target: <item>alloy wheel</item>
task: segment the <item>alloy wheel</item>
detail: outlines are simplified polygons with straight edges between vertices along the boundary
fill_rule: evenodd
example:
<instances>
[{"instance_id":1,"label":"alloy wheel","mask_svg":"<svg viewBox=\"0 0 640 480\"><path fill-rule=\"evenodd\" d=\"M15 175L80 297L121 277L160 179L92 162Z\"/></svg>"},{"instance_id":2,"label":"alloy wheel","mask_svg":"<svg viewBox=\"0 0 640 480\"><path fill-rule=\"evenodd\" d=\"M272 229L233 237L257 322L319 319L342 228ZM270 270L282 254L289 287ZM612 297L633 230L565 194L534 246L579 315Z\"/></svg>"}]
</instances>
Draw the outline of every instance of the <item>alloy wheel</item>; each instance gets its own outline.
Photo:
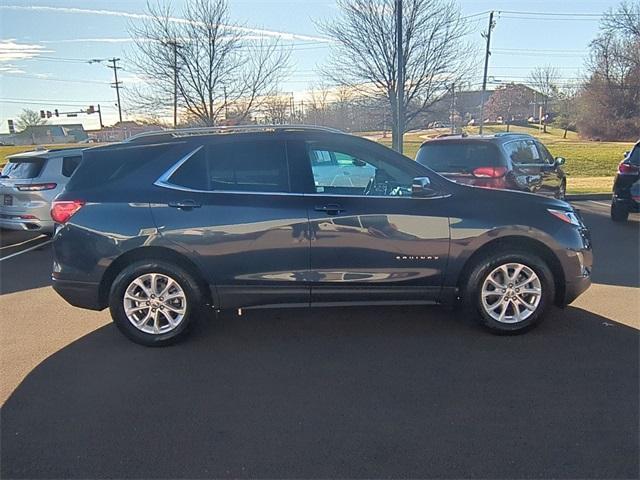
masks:
<instances>
[{"instance_id":1,"label":"alloy wheel","mask_svg":"<svg viewBox=\"0 0 640 480\"><path fill-rule=\"evenodd\" d=\"M163 334L172 331L180 325L186 313L187 305L187 299L183 289L176 281L167 275L158 273L146 273L135 278L125 290L123 302L125 313L130 323L142 332L155 335Z\"/></svg>"},{"instance_id":2,"label":"alloy wheel","mask_svg":"<svg viewBox=\"0 0 640 480\"><path fill-rule=\"evenodd\" d=\"M490 272L484 280L481 291L482 306L486 313L495 320L501 323L513 324L521 322L530 317L538 309L542 296L542 287L541 282L536 273L528 266L518 263L508 263L499 266Z\"/></svg>"}]
</instances>

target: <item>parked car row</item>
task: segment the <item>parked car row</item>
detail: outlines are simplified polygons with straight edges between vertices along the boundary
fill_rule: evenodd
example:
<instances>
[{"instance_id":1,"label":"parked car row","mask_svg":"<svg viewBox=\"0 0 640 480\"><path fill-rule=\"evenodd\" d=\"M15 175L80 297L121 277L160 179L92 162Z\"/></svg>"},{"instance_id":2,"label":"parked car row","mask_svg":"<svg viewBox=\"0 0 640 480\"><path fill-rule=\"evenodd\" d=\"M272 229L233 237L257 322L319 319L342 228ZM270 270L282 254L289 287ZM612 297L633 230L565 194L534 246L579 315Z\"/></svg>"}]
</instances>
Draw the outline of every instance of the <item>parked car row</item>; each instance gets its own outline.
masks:
<instances>
[{"instance_id":1,"label":"parked car row","mask_svg":"<svg viewBox=\"0 0 640 480\"><path fill-rule=\"evenodd\" d=\"M54 233L53 288L73 306L100 310L108 307L117 326L131 340L146 345L165 345L180 339L198 317L211 309L249 308L273 305L452 304L461 302L475 312L480 323L495 333L522 333L540 322L549 304L567 304L589 287L592 261L589 233L577 212L564 201L566 182L562 158L554 158L539 141L528 135L446 136L423 143L414 162L377 143L328 129L305 127L252 127L157 132L141 135L123 143L96 148L37 151L11 156L0 177L0 227ZM638 179L640 148L637 144L618 167L611 216L620 221L639 208L640 190Z\"/></svg>"}]
</instances>

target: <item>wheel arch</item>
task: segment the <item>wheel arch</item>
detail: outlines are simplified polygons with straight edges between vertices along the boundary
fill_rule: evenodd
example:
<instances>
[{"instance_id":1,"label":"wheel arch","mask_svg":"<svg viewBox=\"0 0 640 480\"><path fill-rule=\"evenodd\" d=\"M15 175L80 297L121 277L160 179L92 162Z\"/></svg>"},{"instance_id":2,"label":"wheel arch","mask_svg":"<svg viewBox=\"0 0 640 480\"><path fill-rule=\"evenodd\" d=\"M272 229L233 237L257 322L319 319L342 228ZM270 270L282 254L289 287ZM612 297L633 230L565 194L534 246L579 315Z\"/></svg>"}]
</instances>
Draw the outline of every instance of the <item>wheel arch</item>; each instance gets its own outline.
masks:
<instances>
[{"instance_id":1,"label":"wheel arch","mask_svg":"<svg viewBox=\"0 0 640 480\"><path fill-rule=\"evenodd\" d=\"M143 246L127 251L115 259L105 271L102 277L99 288L99 302L102 307L106 307L108 303L109 292L112 284L119 273L126 267L132 263L143 260L160 260L175 264L183 268L195 278L199 286L204 299L209 304L213 305L215 300L209 287L200 269L188 258L172 249L166 247L152 246Z\"/></svg>"},{"instance_id":2,"label":"wheel arch","mask_svg":"<svg viewBox=\"0 0 640 480\"><path fill-rule=\"evenodd\" d=\"M464 283L469 277L472 270L479 261L497 251L510 249L532 253L540 257L547 265L553 274L554 288L554 303L561 304L565 296L565 275L560 261L551 248L550 248L542 242L529 237L513 235L497 238L489 241L483 245L467 258L458 276L456 285L459 292L463 292L465 287Z\"/></svg>"}]
</instances>

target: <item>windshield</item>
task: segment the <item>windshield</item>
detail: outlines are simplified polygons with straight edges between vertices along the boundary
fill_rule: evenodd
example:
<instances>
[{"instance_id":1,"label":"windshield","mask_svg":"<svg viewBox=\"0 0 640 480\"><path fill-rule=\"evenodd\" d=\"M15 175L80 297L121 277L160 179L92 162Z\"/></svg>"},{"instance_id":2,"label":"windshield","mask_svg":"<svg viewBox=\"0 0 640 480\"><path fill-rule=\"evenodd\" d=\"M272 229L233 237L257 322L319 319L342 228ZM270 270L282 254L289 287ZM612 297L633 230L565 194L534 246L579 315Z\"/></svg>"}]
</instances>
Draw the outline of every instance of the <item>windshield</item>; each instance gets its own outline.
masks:
<instances>
[{"instance_id":1,"label":"windshield","mask_svg":"<svg viewBox=\"0 0 640 480\"><path fill-rule=\"evenodd\" d=\"M479 167L485 167L498 166L500 161L499 152L497 148L493 144L476 142L455 143L451 142L431 142L423 145L417 154L416 161L421 164L441 173L470 173L475 169Z\"/></svg>"},{"instance_id":2,"label":"windshield","mask_svg":"<svg viewBox=\"0 0 640 480\"><path fill-rule=\"evenodd\" d=\"M2 178L29 179L37 177L40 173L47 159L36 157L25 159L19 159L9 160L2 170L1 174Z\"/></svg>"}]
</instances>

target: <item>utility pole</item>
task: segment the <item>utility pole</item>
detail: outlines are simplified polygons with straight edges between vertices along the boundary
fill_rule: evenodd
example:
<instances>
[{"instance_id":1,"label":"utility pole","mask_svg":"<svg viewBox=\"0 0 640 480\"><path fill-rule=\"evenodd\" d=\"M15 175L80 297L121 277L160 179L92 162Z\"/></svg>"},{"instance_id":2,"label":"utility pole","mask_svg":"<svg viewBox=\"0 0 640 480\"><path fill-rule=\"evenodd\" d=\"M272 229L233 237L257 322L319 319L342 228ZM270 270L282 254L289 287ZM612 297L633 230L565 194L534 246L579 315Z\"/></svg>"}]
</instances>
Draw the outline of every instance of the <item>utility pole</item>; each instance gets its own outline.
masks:
<instances>
[{"instance_id":1,"label":"utility pole","mask_svg":"<svg viewBox=\"0 0 640 480\"><path fill-rule=\"evenodd\" d=\"M119 117L119 122L122 123L122 112L121 107L120 92L119 90L122 83L118 81L117 71L120 67L116 66L120 59L115 57L108 60L113 64L108 67L114 69L114 82L112 85L116 90L117 97L117 101Z\"/></svg>"},{"instance_id":2,"label":"utility pole","mask_svg":"<svg viewBox=\"0 0 640 480\"><path fill-rule=\"evenodd\" d=\"M403 153L404 114L404 65L403 42L403 4L402 0L396 0L396 4L397 42L397 125L397 142L396 149L399 153Z\"/></svg>"},{"instance_id":3,"label":"utility pole","mask_svg":"<svg viewBox=\"0 0 640 480\"><path fill-rule=\"evenodd\" d=\"M494 11L491 11L489 18L489 27L487 32L482 34L482 38L486 38L486 46L484 66L483 82L482 87L481 102L480 117L479 130L479 134L483 134L484 113L484 109L488 69L489 57L491 53L490 50L491 32L495 26L494 19Z\"/></svg>"},{"instance_id":4,"label":"utility pole","mask_svg":"<svg viewBox=\"0 0 640 480\"><path fill-rule=\"evenodd\" d=\"M102 122L101 108L99 103L98 105L97 112L99 116L99 122L101 130L103 127L104 129L103 120Z\"/></svg>"}]
</instances>

